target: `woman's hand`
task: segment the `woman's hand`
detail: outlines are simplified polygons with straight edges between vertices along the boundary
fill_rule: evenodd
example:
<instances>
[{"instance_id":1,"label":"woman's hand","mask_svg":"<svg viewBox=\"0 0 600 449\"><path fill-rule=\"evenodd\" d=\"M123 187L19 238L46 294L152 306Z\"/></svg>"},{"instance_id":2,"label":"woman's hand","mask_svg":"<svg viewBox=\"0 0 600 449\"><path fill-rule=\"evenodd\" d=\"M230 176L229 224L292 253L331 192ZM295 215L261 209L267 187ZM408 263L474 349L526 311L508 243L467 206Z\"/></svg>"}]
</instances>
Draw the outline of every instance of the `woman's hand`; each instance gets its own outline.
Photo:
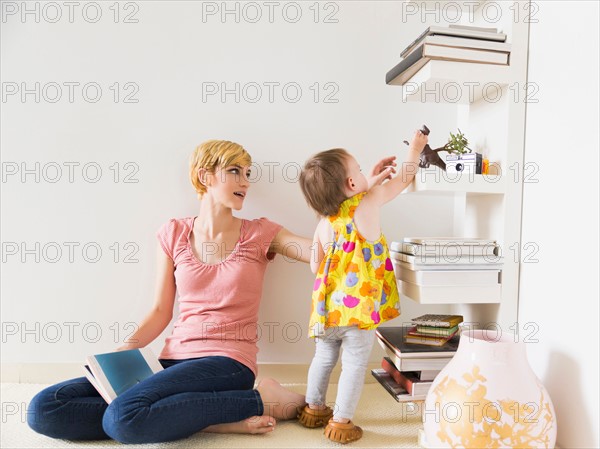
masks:
<instances>
[{"instance_id":1,"label":"woman's hand","mask_svg":"<svg viewBox=\"0 0 600 449\"><path fill-rule=\"evenodd\" d=\"M386 180L390 180L396 172L395 167L396 167L395 156L391 156L385 158L381 160L372 168L370 176L368 179L368 188L370 189L374 186L382 184Z\"/></svg>"}]
</instances>

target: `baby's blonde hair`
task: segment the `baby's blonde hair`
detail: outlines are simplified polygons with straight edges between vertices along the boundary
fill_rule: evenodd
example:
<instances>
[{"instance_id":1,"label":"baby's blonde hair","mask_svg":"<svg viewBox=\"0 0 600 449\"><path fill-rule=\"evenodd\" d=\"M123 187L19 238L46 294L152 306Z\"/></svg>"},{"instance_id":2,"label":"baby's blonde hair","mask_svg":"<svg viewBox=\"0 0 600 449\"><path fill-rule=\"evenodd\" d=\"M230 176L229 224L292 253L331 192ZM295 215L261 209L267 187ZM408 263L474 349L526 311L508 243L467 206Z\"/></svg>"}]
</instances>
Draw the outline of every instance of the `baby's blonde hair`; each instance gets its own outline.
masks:
<instances>
[{"instance_id":1,"label":"baby's blonde hair","mask_svg":"<svg viewBox=\"0 0 600 449\"><path fill-rule=\"evenodd\" d=\"M251 157L247 151L240 145L234 142L222 140L210 140L204 142L197 147L192 154L190 161L190 179L200 199L206 192L206 186L200 182L198 175L199 169L204 169L213 174L217 169L233 165L248 166L252 163Z\"/></svg>"}]
</instances>

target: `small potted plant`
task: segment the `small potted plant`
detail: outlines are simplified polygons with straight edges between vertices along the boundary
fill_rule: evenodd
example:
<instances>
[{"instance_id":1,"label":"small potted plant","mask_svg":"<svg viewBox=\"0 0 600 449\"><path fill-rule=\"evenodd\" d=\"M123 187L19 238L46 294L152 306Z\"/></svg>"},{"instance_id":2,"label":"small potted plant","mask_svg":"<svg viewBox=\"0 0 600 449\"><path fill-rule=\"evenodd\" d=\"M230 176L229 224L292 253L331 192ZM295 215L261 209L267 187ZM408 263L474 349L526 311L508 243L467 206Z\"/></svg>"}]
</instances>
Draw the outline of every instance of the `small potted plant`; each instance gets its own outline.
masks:
<instances>
[{"instance_id":1,"label":"small potted plant","mask_svg":"<svg viewBox=\"0 0 600 449\"><path fill-rule=\"evenodd\" d=\"M456 134L451 133L447 143L443 146L436 149L433 149L427 144L421 153L420 158L419 167L427 168L431 165L439 166L442 170L452 172L460 172L465 171L480 174L482 173L482 157L480 153L474 153L468 146L468 140L459 128ZM446 161L442 160L438 153L442 151L447 152ZM430 130L424 125L421 130L424 134L429 135ZM409 142L405 141L406 145Z\"/></svg>"},{"instance_id":2,"label":"small potted plant","mask_svg":"<svg viewBox=\"0 0 600 449\"><path fill-rule=\"evenodd\" d=\"M447 143L444 145L445 151L451 154L457 153L461 155L467 153L471 153L472 151L468 146L468 141L462 132L458 129L457 135L450 132L450 137Z\"/></svg>"}]
</instances>

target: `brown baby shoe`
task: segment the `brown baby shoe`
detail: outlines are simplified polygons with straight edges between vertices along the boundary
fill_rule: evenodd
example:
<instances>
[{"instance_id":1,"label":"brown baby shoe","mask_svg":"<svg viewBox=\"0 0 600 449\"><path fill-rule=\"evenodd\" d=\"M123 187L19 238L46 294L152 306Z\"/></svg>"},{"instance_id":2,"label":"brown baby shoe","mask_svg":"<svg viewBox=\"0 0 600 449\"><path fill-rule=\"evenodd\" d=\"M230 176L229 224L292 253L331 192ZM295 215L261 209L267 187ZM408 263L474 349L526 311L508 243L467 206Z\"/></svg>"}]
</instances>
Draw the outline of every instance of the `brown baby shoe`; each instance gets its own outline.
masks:
<instances>
[{"instance_id":1,"label":"brown baby shoe","mask_svg":"<svg viewBox=\"0 0 600 449\"><path fill-rule=\"evenodd\" d=\"M347 423L336 422L330 419L324 431L326 437L332 441L344 444L356 441L362 437L363 433L362 429L354 424L350 421Z\"/></svg>"},{"instance_id":2,"label":"brown baby shoe","mask_svg":"<svg viewBox=\"0 0 600 449\"><path fill-rule=\"evenodd\" d=\"M310 428L316 428L325 426L330 419L331 419L333 415L333 411L329 406L322 410L312 409L307 405L300 410L299 409L298 418L299 422L305 427Z\"/></svg>"}]
</instances>

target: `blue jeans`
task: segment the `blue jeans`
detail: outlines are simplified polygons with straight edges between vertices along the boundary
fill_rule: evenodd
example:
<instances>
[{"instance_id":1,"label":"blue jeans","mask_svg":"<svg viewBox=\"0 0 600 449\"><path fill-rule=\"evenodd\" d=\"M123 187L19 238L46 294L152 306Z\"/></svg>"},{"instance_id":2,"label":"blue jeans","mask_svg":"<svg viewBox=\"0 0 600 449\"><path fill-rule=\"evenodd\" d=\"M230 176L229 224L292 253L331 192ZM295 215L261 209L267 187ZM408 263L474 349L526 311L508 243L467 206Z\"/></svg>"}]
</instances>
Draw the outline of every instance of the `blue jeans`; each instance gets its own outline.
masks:
<instances>
[{"instance_id":1,"label":"blue jeans","mask_svg":"<svg viewBox=\"0 0 600 449\"><path fill-rule=\"evenodd\" d=\"M217 356L183 360L161 360L164 370L139 383L119 396L109 406L85 377L70 380L45 388L33 398L27 413L28 424L35 431L50 437L71 440L94 440L112 438L123 443L149 443L170 441L188 437L210 425L237 422L249 417L263 414L264 406L259 393L253 389L255 376L248 367L230 358Z\"/></svg>"}]
</instances>

